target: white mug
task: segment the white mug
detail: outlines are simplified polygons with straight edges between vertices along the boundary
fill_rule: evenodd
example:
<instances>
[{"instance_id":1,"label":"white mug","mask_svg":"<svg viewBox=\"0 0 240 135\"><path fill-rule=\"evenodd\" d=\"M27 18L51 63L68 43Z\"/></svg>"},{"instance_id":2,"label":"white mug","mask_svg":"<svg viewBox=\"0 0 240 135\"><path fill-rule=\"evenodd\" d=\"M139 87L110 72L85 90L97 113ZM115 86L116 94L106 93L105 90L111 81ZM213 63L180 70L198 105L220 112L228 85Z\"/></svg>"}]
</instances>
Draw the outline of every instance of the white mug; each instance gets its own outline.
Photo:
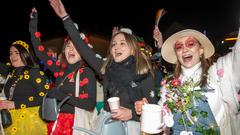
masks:
<instances>
[{"instance_id":1,"label":"white mug","mask_svg":"<svg viewBox=\"0 0 240 135\"><path fill-rule=\"evenodd\" d=\"M146 133L152 134L156 134L161 132L162 122L162 116L161 107L159 105L153 104L145 104L145 106L144 104L142 108L141 121L141 131L145 132Z\"/></svg>"}]
</instances>

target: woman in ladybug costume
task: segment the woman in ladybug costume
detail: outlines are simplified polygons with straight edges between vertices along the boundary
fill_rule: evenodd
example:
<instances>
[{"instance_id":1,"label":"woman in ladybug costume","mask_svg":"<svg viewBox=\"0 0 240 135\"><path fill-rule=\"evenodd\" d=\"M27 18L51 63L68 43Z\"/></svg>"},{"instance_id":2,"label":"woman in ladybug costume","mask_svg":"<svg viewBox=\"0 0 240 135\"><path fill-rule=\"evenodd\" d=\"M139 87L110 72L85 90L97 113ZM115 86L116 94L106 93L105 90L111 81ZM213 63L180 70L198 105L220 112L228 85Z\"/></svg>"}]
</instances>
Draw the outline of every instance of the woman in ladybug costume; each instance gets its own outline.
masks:
<instances>
[{"instance_id":1,"label":"woman in ladybug costume","mask_svg":"<svg viewBox=\"0 0 240 135\"><path fill-rule=\"evenodd\" d=\"M59 100L63 100L67 95L71 96L69 100L62 105L58 120L56 127L54 131L54 135L72 135L72 127L74 123L74 107L76 107L90 111L94 110L96 103L96 78L94 72L88 67L84 63L80 55L75 48L70 38L69 37L65 38L63 48L63 53L65 57L66 65L62 60L60 61L53 62L51 58L45 53L45 49L41 42L40 37L41 36L37 29L37 12L35 8L33 8L29 27L32 43L33 43L35 52L38 58L44 62L44 64L49 70L53 72L56 79L55 86L61 85L60 89L53 88L49 94L49 96L57 98ZM78 71L80 73L79 86L76 86L75 79ZM52 132L53 122L48 123L48 131L49 135ZM79 93L78 97L75 97L75 93L76 87L79 87Z\"/></svg>"}]
</instances>

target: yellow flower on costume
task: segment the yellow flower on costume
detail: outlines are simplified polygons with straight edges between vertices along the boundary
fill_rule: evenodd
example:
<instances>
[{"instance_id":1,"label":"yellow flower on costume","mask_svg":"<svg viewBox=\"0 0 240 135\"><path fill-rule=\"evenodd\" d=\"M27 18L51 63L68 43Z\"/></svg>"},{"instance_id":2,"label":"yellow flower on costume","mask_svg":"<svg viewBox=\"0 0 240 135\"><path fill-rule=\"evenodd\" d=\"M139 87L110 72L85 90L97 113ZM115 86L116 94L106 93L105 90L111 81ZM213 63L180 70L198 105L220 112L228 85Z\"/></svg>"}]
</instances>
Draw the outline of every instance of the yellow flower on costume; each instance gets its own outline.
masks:
<instances>
[{"instance_id":1,"label":"yellow flower on costume","mask_svg":"<svg viewBox=\"0 0 240 135\"><path fill-rule=\"evenodd\" d=\"M41 78L37 78L36 81L36 83L41 83Z\"/></svg>"},{"instance_id":2,"label":"yellow flower on costume","mask_svg":"<svg viewBox=\"0 0 240 135\"><path fill-rule=\"evenodd\" d=\"M26 105L25 104L21 104L20 108L21 106L21 110L22 109L26 108Z\"/></svg>"},{"instance_id":3,"label":"yellow flower on costume","mask_svg":"<svg viewBox=\"0 0 240 135\"><path fill-rule=\"evenodd\" d=\"M40 71L40 75L42 75L43 77L44 73L43 71L42 71Z\"/></svg>"},{"instance_id":4,"label":"yellow flower on costume","mask_svg":"<svg viewBox=\"0 0 240 135\"><path fill-rule=\"evenodd\" d=\"M38 112L34 112L34 114L33 112L34 116L38 116Z\"/></svg>"},{"instance_id":5,"label":"yellow flower on costume","mask_svg":"<svg viewBox=\"0 0 240 135\"><path fill-rule=\"evenodd\" d=\"M45 84L44 87L45 89L49 89L51 87L47 84Z\"/></svg>"},{"instance_id":6,"label":"yellow flower on costume","mask_svg":"<svg viewBox=\"0 0 240 135\"><path fill-rule=\"evenodd\" d=\"M24 72L25 76L27 74L29 74L29 72L30 71L26 70Z\"/></svg>"},{"instance_id":7,"label":"yellow flower on costume","mask_svg":"<svg viewBox=\"0 0 240 135\"><path fill-rule=\"evenodd\" d=\"M16 127L12 127L12 132L15 133L17 132L17 128Z\"/></svg>"},{"instance_id":8,"label":"yellow flower on costume","mask_svg":"<svg viewBox=\"0 0 240 135\"><path fill-rule=\"evenodd\" d=\"M24 113L23 115L22 113L20 116L21 119L24 119L25 117Z\"/></svg>"},{"instance_id":9,"label":"yellow flower on costume","mask_svg":"<svg viewBox=\"0 0 240 135\"><path fill-rule=\"evenodd\" d=\"M24 75L24 79L28 80L30 77L29 75Z\"/></svg>"},{"instance_id":10,"label":"yellow flower on costume","mask_svg":"<svg viewBox=\"0 0 240 135\"><path fill-rule=\"evenodd\" d=\"M33 101L34 99L34 97L32 96L28 98L29 101Z\"/></svg>"},{"instance_id":11,"label":"yellow flower on costume","mask_svg":"<svg viewBox=\"0 0 240 135\"><path fill-rule=\"evenodd\" d=\"M21 81L23 79L23 75L20 75L19 78Z\"/></svg>"},{"instance_id":12,"label":"yellow flower on costume","mask_svg":"<svg viewBox=\"0 0 240 135\"><path fill-rule=\"evenodd\" d=\"M40 92L39 95L40 96L44 96L45 95L44 92Z\"/></svg>"}]
</instances>

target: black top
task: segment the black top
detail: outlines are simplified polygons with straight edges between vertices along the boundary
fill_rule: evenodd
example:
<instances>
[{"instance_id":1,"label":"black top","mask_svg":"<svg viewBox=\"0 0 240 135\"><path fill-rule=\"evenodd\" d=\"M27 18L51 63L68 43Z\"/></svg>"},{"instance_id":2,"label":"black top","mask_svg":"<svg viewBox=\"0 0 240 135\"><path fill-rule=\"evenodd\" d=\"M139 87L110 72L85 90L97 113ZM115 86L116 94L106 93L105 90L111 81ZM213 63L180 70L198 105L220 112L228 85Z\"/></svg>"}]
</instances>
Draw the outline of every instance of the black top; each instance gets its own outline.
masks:
<instances>
[{"instance_id":1,"label":"black top","mask_svg":"<svg viewBox=\"0 0 240 135\"><path fill-rule=\"evenodd\" d=\"M25 108L30 107L38 106L41 105L43 97L49 88L49 84L47 82L47 76L38 68L30 68L25 66L16 68L10 71L10 68L4 64L0 62L0 72L5 78L8 74L8 79L4 87L4 91L7 98L9 99L10 95L10 87L14 88L15 84L15 88L13 92L11 100L14 101L15 105L15 109Z\"/></svg>"},{"instance_id":2,"label":"black top","mask_svg":"<svg viewBox=\"0 0 240 135\"><path fill-rule=\"evenodd\" d=\"M104 108L109 112L109 106L107 103L107 98L114 96L120 96L120 105L124 107L128 108L132 110L132 120L139 121L139 115L138 117L135 111L134 104L135 101L140 100L144 97L151 103L157 103L157 99L154 93L154 80L153 76L149 73L144 75L136 75L135 64L135 57L131 56L122 62L118 63L112 62L108 68L105 75L101 75L100 70L102 63L102 59L97 58L95 52L88 47L83 40L79 37L79 32L74 25L72 20L69 18L64 21L63 20L64 26L72 40L77 50L81 55L94 70L103 78L104 100L105 105Z\"/></svg>"},{"instance_id":3,"label":"black top","mask_svg":"<svg viewBox=\"0 0 240 135\"><path fill-rule=\"evenodd\" d=\"M53 61L44 51L44 47L41 42L40 37L36 36L37 28L37 18L35 17L35 18L30 20L30 24L29 28L30 31L32 44L34 45L34 50L38 58L42 60L47 68L54 73L54 77L56 78L55 86L61 85L59 89L55 89L53 88L50 92L52 97L55 97L59 100L61 100L67 96L67 95L71 95L70 99L65 103L63 105L60 112L70 113L74 114L74 108L75 106L83 109L89 110L93 110L96 104L96 78L94 72L89 67L85 67L82 61L74 64L69 64L65 66L61 66L61 65L65 65L60 63L60 61L53 62ZM79 93L79 97L75 97L75 84L76 72L80 72ZM62 86L61 83L64 78L66 78Z\"/></svg>"}]
</instances>

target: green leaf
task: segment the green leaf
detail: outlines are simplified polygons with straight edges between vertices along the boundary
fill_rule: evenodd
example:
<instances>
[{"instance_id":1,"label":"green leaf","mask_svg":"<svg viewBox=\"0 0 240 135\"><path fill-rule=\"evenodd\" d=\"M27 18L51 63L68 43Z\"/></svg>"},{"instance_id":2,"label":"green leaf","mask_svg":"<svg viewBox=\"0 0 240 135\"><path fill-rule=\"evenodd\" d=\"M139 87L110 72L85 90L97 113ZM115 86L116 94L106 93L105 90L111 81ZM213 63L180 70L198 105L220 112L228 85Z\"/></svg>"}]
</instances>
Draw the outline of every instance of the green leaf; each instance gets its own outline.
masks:
<instances>
[{"instance_id":1,"label":"green leaf","mask_svg":"<svg viewBox=\"0 0 240 135\"><path fill-rule=\"evenodd\" d=\"M207 118L208 117L208 113L205 111L201 111L200 113L203 118Z\"/></svg>"}]
</instances>

